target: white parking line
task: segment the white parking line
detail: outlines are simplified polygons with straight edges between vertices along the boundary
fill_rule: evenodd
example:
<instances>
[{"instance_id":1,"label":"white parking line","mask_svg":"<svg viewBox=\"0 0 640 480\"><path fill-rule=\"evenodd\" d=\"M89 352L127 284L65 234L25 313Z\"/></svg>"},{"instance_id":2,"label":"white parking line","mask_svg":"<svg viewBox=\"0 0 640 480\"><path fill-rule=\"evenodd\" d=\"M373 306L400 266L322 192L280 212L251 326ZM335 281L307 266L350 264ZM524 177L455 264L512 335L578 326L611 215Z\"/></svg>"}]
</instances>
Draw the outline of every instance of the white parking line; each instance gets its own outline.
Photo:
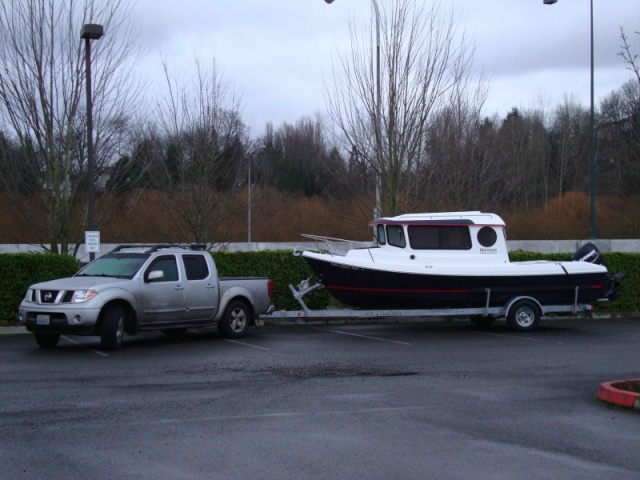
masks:
<instances>
[{"instance_id":1,"label":"white parking line","mask_svg":"<svg viewBox=\"0 0 640 480\"><path fill-rule=\"evenodd\" d=\"M83 346L85 346L83 344L73 339L68 337L68 336L63 335L60 337L71 343L76 345ZM86 348L90 351L100 356L104 357L108 357L109 355L101 351L92 349L90 348Z\"/></svg>"},{"instance_id":2,"label":"white parking line","mask_svg":"<svg viewBox=\"0 0 640 480\"><path fill-rule=\"evenodd\" d=\"M409 346L413 345L410 343L400 342L382 338L374 337L347 332L336 330L309 326L309 328L345 335L373 340L402 345Z\"/></svg>"},{"instance_id":3,"label":"white parking line","mask_svg":"<svg viewBox=\"0 0 640 480\"><path fill-rule=\"evenodd\" d=\"M269 351L271 349L267 348L249 344L247 343L241 342L234 340L229 339L225 339L225 341L236 344L253 348L258 349L265 351Z\"/></svg>"},{"instance_id":4,"label":"white parking line","mask_svg":"<svg viewBox=\"0 0 640 480\"><path fill-rule=\"evenodd\" d=\"M499 337L510 338L535 342L542 342L545 340L534 338L526 337L519 335L515 334L517 335L500 334L482 331L472 330L474 333L478 334L482 334L486 335Z\"/></svg>"}]
</instances>

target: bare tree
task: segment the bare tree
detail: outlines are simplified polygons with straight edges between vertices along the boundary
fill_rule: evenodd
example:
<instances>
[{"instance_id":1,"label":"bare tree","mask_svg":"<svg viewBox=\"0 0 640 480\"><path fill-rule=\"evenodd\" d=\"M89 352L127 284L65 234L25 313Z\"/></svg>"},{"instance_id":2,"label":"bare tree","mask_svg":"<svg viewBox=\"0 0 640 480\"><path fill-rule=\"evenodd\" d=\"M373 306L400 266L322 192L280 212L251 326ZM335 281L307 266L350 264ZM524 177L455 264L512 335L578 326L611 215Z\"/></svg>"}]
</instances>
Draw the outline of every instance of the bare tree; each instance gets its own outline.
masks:
<instances>
[{"instance_id":1,"label":"bare tree","mask_svg":"<svg viewBox=\"0 0 640 480\"><path fill-rule=\"evenodd\" d=\"M621 34L620 36L623 42L622 49L618 54L622 57L625 64L627 64L627 68L634 74L639 84L640 82L640 62L638 62L638 54L634 54L631 49L631 46L627 37L623 29L621 27ZM640 35L640 32L634 32L639 35Z\"/></svg>"},{"instance_id":2,"label":"bare tree","mask_svg":"<svg viewBox=\"0 0 640 480\"><path fill-rule=\"evenodd\" d=\"M588 191L588 171L584 168L585 158L588 158L588 138L589 118L588 111L580 105L579 101L573 96L565 96L563 102L555 107L551 120L550 130L552 146L552 157L549 169L549 192L551 197L560 196L571 191Z\"/></svg>"},{"instance_id":3,"label":"bare tree","mask_svg":"<svg viewBox=\"0 0 640 480\"><path fill-rule=\"evenodd\" d=\"M472 65L473 48L458 31L454 11L441 15L440 3L411 0L398 0L385 3L381 11L381 105L378 111L376 84L371 50L373 29L363 36L354 22L350 25L351 49L349 54L340 54L338 68L334 69L334 89L327 94L329 111L344 139L347 151L356 152L368 165L367 171L375 176L380 187L383 207L391 216L411 208L416 195L424 195L419 177L416 173L428 160L428 152L424 150L430 115L449 100L449 92L469 75Z\"/></svg>"},{"instance_id":4,"label":"bare tree","mask_svg":"<svg viewBox=\"0 0 640 480\"><path fill-rule=\"evenodd\" d=\"M634 79L630 79L618 89L614 91L602 100L600 105L599 148L601 161L599 167L598 178L603 187L601 190L605 193L615 195L619 194L627 195L640 193L639 183L640 179L640 83Z\"/></svg>"},{"instance_id":5,"label":"bare tree","mask_svg":"<svg viewBox=\"0 0 640 480\"><path fill-rule=\"evenodd\" d=\"M68 253L74 244L77 249L86 217L82 199L88 180L86 173L85 84L84 49L79 34L84 23L98 23L104 25L105 35L93 48L94 74L93 83L96 172L101 172L114 157L126 134L126 125L134 111L139 90L133 70L140 56L134 45L136 34L127 21L131 5L126 0L5 0L0 5L0 115L29 157L28 161L13 166L15 173L33 166L32 178L37 178L37 185L32 186L35 193L29 197L14 196L20 203L26 221L33 221L33 209L45 213L43 225L33 224L40 242L54 253ZM17 175L14 179L19 184L25 176Z\"/></svg>"},{"instance_id":6,"label":"bare tree","mask_svg":"<svg viewBox=\"0 0 640 480\"><path fill-rule=\"evenodd\" d=\"M186 82L173 76L165 62L164 68L167 91L155 101L158 135L162 142L161 150L162 158L155 157L152 176L156 187L163 190L160 199L166 206L167 215L172 217L194 241L201 243L220 243L229 217L244 210L245 202L239 202L235 194L239 186L244 184L244 177L240 177L245 170L242 165L245 159L245 149L248 144L248 131L240 115L242 97L223 76L213 60L210 70L206 68L196 59L196 74L192 80Z\"/></svg>"}]
</instances>

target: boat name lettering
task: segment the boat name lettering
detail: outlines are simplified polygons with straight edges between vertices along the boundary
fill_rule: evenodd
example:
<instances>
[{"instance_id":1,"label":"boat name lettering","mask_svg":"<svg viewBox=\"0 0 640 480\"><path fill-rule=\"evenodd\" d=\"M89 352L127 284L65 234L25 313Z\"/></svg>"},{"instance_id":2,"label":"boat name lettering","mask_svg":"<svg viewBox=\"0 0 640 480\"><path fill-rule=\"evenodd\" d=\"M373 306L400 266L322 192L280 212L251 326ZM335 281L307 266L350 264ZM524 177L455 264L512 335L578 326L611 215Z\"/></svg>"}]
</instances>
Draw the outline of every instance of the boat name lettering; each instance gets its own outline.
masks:
<instances>
[{"instance_id":1,"label":"boat name lettering","mask_svg":"<svg viewBox=\"0 0 640 480\"><path fill-rule=\"evenodd\" d=\"M354 270L358 271L361 270L361 267L354 266L337 263L332 263L330 264L334 267L338 267L344 269L350 270Z\"/></svg>"},{"instance_id":2,"label":"boat name lettering","mask_svg":"<svg viewBox=\"0 0 640 480\"><path fill-rule=\"evenodd\" d=\"M483 254L497 254L497 248L489 248L481 247L480 249L480 253Z\"/></svg>"},{"instance_id":3,"label":"boat name lettering","mask_svg":"<svg viewBox=\"0 0 640 480\"><path fill-rule=\"evenodd\" d=\"M366 317L371 317L390 316L398 316L402 314L398 311L389 310L389 311L382 310L380 311L369 311L363 312L363 316Z\"/></svg>"}]
</instances>

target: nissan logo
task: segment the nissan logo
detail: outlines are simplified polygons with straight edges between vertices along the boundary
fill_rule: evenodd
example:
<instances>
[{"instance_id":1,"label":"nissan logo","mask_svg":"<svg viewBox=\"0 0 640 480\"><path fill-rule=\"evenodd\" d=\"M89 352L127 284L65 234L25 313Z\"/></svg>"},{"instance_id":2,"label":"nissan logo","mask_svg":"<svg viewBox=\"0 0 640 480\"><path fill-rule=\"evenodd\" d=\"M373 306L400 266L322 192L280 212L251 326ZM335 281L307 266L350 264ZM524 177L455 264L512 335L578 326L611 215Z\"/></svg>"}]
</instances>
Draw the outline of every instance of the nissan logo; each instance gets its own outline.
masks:
<instances>
[{"instance_id":1,"label":"nissan logo","mask_svg":"<svg viewBox=\"0 0 640 480\"><path fill-rule=\"evenodd\" d=\"M44 300L47 301L51 301L53 296L51 292L46 292L44 296Z\"/></svg>"}]
</instances>

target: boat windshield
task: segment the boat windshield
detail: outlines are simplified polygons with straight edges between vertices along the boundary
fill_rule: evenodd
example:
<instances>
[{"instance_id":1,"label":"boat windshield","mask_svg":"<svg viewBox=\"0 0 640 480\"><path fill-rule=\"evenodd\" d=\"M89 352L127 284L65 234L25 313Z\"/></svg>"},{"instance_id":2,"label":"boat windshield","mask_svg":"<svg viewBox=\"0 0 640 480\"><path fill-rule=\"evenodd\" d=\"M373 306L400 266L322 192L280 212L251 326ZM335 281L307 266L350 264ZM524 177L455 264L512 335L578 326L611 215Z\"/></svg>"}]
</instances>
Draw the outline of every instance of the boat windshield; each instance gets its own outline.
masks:
<instances>
[{"instance_id":1,"label":"boat windshield","mask_svg":"<svg viewBox=\"0 0 640 480\"><path fill-rule=\"evenodd\" d=\"M387 225L387 237L389 245L401 248L406 248L406 241L404 233L404 229L402 225Z\"/></svg>"},{"instance_id":2,"label":"boat windshield","mask_svg":"<svg viewBox=\"0 0 640 480\"><path fill-rule=\"evenodd\" d=\"M108 254L97 259L86 266L77 273L76 276L94 276L124 278L132 278L149 257L149 254L133 253L120 253L116 254Z\"/></svg>"},{"instance_id":3,"label":"boat windshield","mask_svg":"<svg viewBox=\"0 0 640 480\"><path fill-rule=\"evenodd\" d=\"M381 245L385 245L386 243L386 236L384 226L385 225L379 224L377 226L377 236L378 244Z\"/></svg>"},{"instance_id":4,"label":"boat windshield","mask_svg":"<svg viewBox=\"0 0 640 480\"><path fill-rule=\"evenodd\" d=\"M408 228L408 235L411 248L416 250L433 249L463 250L467 250L471 249L471 240L468 226L452 225L410 225Z\"/></svg>"}]
</instances>

